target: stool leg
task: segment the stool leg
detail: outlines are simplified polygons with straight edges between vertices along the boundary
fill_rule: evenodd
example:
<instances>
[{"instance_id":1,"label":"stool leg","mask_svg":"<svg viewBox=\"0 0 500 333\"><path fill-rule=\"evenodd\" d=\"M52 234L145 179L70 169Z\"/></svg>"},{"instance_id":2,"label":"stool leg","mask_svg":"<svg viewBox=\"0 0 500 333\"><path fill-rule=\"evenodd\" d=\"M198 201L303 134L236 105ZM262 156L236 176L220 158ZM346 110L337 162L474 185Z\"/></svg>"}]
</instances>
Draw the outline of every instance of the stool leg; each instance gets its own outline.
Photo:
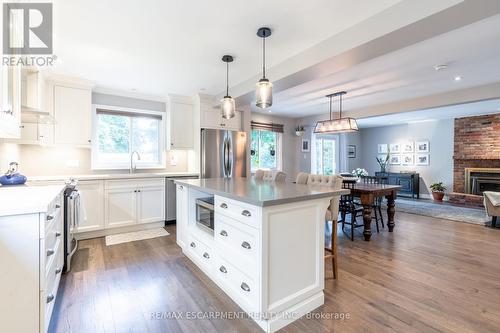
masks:
<instances>
[{"instance_id":1,"label":"stool leg","mask_svg":"<svg viewBox=\"0 0 500 333\"><path fill-rule=\"evenodd\" d=\"M332 263L333 275L334 279L338 279L337 258L337 222L336 220L332 220L332 231L331 235L332 239L331 238L332 256Z\"/></svg>"},{"instance_id":2,"label":"stool leg","mask_svg":"<svg viewBox=\"0 0 500 333\"><path fill-rule=\"evenodd\" d=\"M491 226L492 228L496 228L497 216L493 216L492 219Z\"/></svg>"}]
</instances>

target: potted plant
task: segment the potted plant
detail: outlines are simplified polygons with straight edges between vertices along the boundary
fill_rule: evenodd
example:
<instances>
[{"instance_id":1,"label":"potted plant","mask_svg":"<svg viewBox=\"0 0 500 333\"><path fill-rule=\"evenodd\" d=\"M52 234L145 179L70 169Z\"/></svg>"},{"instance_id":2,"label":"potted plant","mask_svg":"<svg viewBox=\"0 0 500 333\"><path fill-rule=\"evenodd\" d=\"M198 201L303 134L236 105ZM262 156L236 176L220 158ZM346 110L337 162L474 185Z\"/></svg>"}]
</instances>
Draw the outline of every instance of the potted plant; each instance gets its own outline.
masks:
<instances>
[{"instance_id":1,"label":"potted plant","mask_svg":"<svg viewBox=\"0 0 500 333\"><path fill-rule=\"evenodd\" d=\"M295 132L296 136L300 137L305 131L305 130L303 126L298 125L298 126L295 127Z\"/></svg>"},{"instance_id":2,"label":"potted plant","mask_svg":"<svg viewBox=\"0 0 500 333\"><path fill-rule=\"evenodd\" d=\"M438 182L440 183L434 183L430 185L430 188L432 192L433 198L436 202L437 201L441 202L443 199L445 192L444 192L446 189L442 182Z\"/></svg>"},{"instance_id":3,"label":"potted plant","mask_svg":"<svg viewBox=\"0 0 500 333\"><path fill-rule=\"evenodd\" d=\"M376 157L376 160L380 167L380 172L385 173L386 171L387 166L389 161L389 151L385 157L385 158Z\"/></svg>"}]
</instances>

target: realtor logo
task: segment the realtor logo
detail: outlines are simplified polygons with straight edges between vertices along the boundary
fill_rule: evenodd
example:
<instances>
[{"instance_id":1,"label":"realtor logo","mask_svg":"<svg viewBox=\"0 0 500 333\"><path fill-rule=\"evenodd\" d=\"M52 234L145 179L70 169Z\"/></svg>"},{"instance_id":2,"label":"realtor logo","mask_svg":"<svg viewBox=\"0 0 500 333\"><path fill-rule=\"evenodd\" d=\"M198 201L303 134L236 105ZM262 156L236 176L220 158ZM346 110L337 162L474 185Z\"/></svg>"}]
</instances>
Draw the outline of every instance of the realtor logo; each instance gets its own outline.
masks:
<instances>
[{"instance_id":1,"label":"realtor logo","mask_svg":"<svg viewBox=\"0 0 500 333\"><path fill-rule=\"evenodd\" d=\"M53 50L53 42L52 38L53 20L52 3L3 3L3 53L13 55L40 54L52 54Z\"/></svg>"}]
</instances>

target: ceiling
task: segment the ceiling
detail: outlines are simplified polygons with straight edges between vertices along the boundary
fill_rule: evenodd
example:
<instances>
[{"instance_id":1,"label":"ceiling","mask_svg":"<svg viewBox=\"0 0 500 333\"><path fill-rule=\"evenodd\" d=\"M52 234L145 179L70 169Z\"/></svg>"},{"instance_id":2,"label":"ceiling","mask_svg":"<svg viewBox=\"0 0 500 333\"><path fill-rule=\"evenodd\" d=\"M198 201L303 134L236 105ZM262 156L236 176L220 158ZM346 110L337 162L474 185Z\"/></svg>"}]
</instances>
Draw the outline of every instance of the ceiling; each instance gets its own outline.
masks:
<instances>
[{"instance_id":1,"label":"ceiling","mask_svg":"<svg viewBox=\"0 0 500 333\"><path fill-rule=\"evenodd\" d=\"M386 115L358 119L358 124L360 128L378 127L431 121L443 119L448 119L472 116L500 113L500 98L491 100L461 104L423 110Z\"/></svg>"},{"instance_id":2,"label":"ceiling","mask_svg":"<svg viewBox=\"0 0 500 333\"><path fill-rule=\"evenodd\" d=\"M273 66L321 41L346 29L402 1L399 0L317 0L305 2L301 0L279 0L267 1L223 0L201 1L190 0L176 1L151 0L147 1L125 0L56 0L54 6L54 53L59 57L53 72L60 74L71 75L94 81L98 87L117 89L155 95L178 94L191 95L202 91L207 94L217 94L225 89L225 67L221 60L222 55L231 54L236 58L230 67L230 82L235 84L259 74L261 66L261 40L255 35L259 26L270 26L273 31L267 46L269 66Z\"/></svg>"},{"instance_id":3,"label":"ceiling","mask_svg":"<svg viewBox=\"0 0 500 333\"><path fill-rule=\"evenodd\" d=\"M321 77L276 93L272 110L274 114L292 117L301 117L328 113L328 100L325 95L345 89L348 93L344 99L344 110L368 109L362 116L370 116L369 106L381 105L397 101L489 84L500 81L500 42L500 14L495 16L447 33L404 48L327 76ZM436 71L434 65L444 64L448 66L446 70ZM460 81L453 80L457 76L462 77ZM335 103L335 110L339 109Z\"/></svg>"}]
</instances>

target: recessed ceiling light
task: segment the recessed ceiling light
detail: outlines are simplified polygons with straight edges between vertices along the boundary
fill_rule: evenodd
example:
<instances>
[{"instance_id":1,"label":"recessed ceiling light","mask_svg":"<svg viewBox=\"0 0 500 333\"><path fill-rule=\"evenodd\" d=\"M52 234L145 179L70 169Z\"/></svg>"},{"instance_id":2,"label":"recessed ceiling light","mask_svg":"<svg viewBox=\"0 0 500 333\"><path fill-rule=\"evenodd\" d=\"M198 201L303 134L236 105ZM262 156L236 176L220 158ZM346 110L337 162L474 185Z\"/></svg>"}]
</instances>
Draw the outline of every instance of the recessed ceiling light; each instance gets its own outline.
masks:
<instances>
[{"instance_id":1,"label":"recessed ceiling light","mask_svg":"<svg viewBox=\"0 0 500 333\"><path fill-rule=\"evenodd\" d=\"M461 81L462 79L462 77L460 76L455 76L454 79L454 81Z\"/></svg>"},{"instance_id":2,"label":"recessed ceiling light","mask_svg":"<svg viewBox=\"0 0 500 333\"><path fill-rule=\"evenodd\" d=\"M434 68L436 71L441 71L447 69L447 65L445 64L438 64L440 65L435 65Z\"/></svg>"}]
</instances>

